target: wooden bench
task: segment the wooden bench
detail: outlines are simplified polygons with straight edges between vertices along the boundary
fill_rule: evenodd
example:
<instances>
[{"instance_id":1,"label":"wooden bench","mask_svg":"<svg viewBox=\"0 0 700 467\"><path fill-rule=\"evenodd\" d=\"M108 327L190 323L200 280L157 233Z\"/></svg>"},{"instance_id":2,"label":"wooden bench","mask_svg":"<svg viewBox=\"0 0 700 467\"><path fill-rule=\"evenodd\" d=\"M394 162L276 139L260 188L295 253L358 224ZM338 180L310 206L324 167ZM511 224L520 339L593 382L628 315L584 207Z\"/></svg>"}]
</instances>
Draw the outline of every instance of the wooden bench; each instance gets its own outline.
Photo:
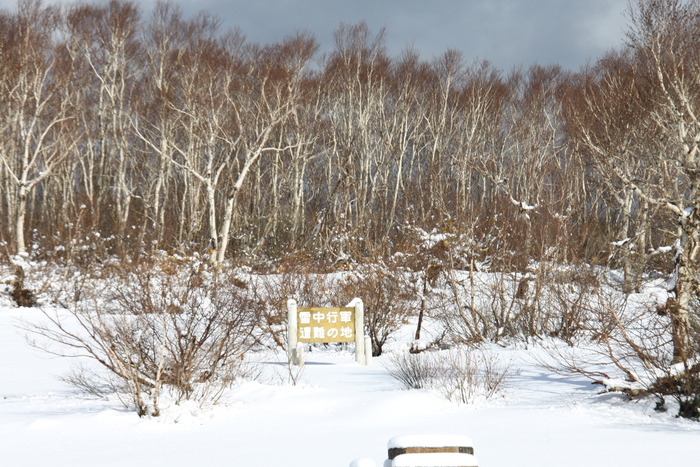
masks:
<instances>
[{"instance_id":1,"label":"wooden bench","mask_svg":"<svg viewBox=\"0 0 700 467\"><path fill-rule=\"evenodd\" d=\"M385 467L478 467L478 462L475 457L471 439L465 436L451 435L408 435L394 437L388 441L388 460L384 463Z\"/></svg>"},{"instance_id":2,"label":"wooden bench","mask_svg":"<svg viewBox=\"0 0 700 467\"><path fill-rule=\"evenodd\" d=\"M388 457L382 466L387 467L478 467L478 462L475 457L471 439L465 436L451 435L408 435L391 438L388 443ZM364 458L354 460L349 467L376 467L376 463L371 459Z\"/></svg>"}]
</instances>

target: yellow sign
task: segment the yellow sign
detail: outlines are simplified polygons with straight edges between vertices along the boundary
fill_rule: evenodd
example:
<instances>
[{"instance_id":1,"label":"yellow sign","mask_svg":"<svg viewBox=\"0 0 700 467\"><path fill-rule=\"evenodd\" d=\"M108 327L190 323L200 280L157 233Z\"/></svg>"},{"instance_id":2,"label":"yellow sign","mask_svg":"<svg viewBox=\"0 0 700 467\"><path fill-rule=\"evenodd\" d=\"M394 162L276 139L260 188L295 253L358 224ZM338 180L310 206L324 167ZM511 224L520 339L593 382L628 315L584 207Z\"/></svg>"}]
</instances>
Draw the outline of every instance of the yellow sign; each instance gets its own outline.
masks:
<instances>
[{"instance_id":1,"label":"yellow sign","mask_svg":"<svg viewBox=\"0 0 700 467\"><path fill-rule=\"evenodd\" d=\"M354 308L350 307L341 307L337 308L297 308L298 330L298 341L304 343L320 343L353 342L355 339Z\"/></svg>"}]
</instances>

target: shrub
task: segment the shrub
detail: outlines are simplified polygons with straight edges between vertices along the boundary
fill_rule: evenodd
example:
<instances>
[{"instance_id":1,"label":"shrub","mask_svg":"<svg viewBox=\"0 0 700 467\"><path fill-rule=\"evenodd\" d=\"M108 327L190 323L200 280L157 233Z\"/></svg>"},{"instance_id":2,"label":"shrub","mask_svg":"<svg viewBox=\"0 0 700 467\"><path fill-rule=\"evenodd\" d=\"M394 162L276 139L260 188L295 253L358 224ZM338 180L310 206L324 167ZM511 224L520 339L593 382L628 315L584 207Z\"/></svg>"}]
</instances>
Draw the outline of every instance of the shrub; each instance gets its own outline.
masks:
<instances>
[{"instance_id":1,"label":"shrub","mask_svg":"<svg viewBox=\"0 0 700 467\"><path fill-rule=\"evenodd\" d=\"M107 392L124 397L140 416L160 414L160 397L165 391L177 404L184 400L193 400L201 403L216 402L231 383L246 374L245 353L255 343L254 332L258 314L262 304L253 291L236 286L224 272L208 274L193 263L183 267L176 273L163 271L158 265L148 265L115 277L103 288L82 301L69 304L67 312L45 312L49 324L36 324L30 329L60 346L46 350L65 356L86 355L98 363L102 371L80 369L65 379L82 389L97 394Z\"/></svg>"},{"instance_id":2,"label":"shrub","mask_svg":"<svg viewBox=\"0 0 700 467\"><path fill-rule=\"evenodd\" d=\"M266 338L271 338L276 346L286 350L287 344L287 298L295 297L300 307L340 306L333 301L331 280L326 276L317 274L307 274L296 272L286 272L281 274L261 277L258 282L269 305L260 313L260 328Z\"/></svg>"},{"instance_id":3,"label":"shrub","mask_svg":"<svg viewBox=\"0 0 700 467\"><path fill-rule=\"evenodd\" d=\"M390 336L407 323L408 319L417 303L415 295L403 274L400 270L391 270L377 266L361 272L349 274L347 278L339 285L339 300L347 304L355 297L362 298L364 305L364 315L365 331L370 338L372 347L372 356L378 356L382 354L383 348Z\"/></svg>"},{"instance_id":4,"label":"shrub","mask_svg":"<svg viewBox=\"0 0 700 467\"><path fill-rule=\"evenodd\" d=\"M504 384L509 374L509 365L503 364L497 354L466 349L459 349L452 351L440 352L438 359L438 367L440 371L434 385L449 401L466 404L473 402L476 398L481 397L488 399L500 393L504 388Z\"/></svg>"},{"instance_id":5,"label":"shrub","mask_svg":"<svg viewBox=\"0 0 700 467\"><path fill-rule=\"evenodd\" d=\"M429 387L439 373L436 362L431 353L422 352L424 353L404 353L392 354L383 364L390 376L397 380L407 389L420 389Z\"/></svg>"},{"instance_id":6,"label":"shrub","mask_svg":"<svg viewBox=\"0 0 700 467\"><path fill-rule=\"evenodd\" d=\"M662 296L628 295L614 284L601 282L583 294L572 294L566 299L562 296L562 303L569 302L570 307L578 309L579 329L576 334L579 338L567 346L552 346L547 349L548 355L553 363L540 362L545 367L562 374L580 374L605 387L607 391L624 393L631 398L652 397L657 398L659 410L665 410L665 399L670 398L678 404L678 417L700 419L700 364L697 357L700 353L700 326L698 317L699 303L692 300L688 331L689 342L687 355L674 356L673 325L666 308L673 295L666 293L666 304Z\"/></svg>"},{"instance_id":7,"label":"shrub","mask_svg":"<svg viewBox=\"0 0 700 467\"><path fill-rule=\"evenodd\" d=\"M34 307L39 304L33 291L25 287L25 271L22 264L14 264L14 277L10 282L10 296L17 306L22 307Z\"/></svg>"},{"instance_id":8,"label":"shrub","mask_svg":"<svg viewBox=\"0 0 700 467\"><path fill-rule=\"evenodd\" d=\"M400 382L408 389L420 389L425 388L437 390L446 398L451 401L465 404L474 402L479 397L488 399L500 393L505 387L505 383L509 375L510 364L503 364L497 354L484 351L461 347L457 349L437 352L425 352L417 354L409 353L393 354L384 364L389 374Z\"/></svg>"}]
</instances>

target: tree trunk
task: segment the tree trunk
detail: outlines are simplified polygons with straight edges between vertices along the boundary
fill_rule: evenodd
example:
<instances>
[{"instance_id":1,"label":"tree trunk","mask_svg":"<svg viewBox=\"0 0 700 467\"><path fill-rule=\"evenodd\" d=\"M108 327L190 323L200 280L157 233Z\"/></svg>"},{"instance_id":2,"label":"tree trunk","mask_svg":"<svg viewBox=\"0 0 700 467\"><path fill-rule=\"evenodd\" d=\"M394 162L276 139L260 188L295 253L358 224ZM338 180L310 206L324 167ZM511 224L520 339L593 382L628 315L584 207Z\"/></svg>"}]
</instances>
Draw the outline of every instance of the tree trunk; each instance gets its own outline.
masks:
<instances>
[{"instance_id":1,"label":"tree trunk","mask_svg":"<svg viewBox=\"0 0 700 467\"><path fill-rule=\"evenodd\" d=\"M685 362L693 357L693 351L690 342L689 334L691 306L691 299L698 294L698 276L700 272L698 261L698 255L700 251L700 176L696 176L691 181L691 198L693 205L685 209L679 220L680 236L676 256L676 281L674 289L675 299L669 309L671 316L673 347L673 363Z\"/></svg>"},{"instance_id":2,"label":"tree trunk","mask_svg":"<svg viewBox=\"0 0 700 467\"><path fill-rule=\"evenodd\" d=\"M17 214L15 224L15 230L16 252L18 254L22 254L27 253L24 235L26 213L27 209L27 200L28 190L25 183L21 183L19 190L18 197Z\"/></svg>"}]
</instances>

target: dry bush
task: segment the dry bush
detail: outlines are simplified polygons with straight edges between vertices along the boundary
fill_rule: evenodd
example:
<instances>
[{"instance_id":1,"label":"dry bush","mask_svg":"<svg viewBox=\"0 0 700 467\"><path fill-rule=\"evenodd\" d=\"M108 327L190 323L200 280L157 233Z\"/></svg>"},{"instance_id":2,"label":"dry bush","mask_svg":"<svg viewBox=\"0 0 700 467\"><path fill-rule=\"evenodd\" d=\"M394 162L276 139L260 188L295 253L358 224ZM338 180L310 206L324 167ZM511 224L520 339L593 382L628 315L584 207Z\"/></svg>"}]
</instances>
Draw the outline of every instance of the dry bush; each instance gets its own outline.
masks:
<instances>
[{"instance_id":1,"label":"dry bush","mask_svg":"<svg viewBox=\"0 0 700 467\"><path fill-rule=\"evenodd\" d=\"M580 309L578 338L568 347L553 346L547 350L553 363L542 363L548 368L563 374L580 374L605 387L607 391L624 393L632 398L652 396L658 400L657 408L665 410L666 398L670 398L678 405L678 416L696 419L700 418L700 365L696 356L700 354L700 326L698 316L698 303L694 304L689 331L692 353L679 359L674 356L673 341L673 328L665 303L660 303L643 295L629 296L608 284L601 283L599 287L592 288L584 300L579 300L574 293L569 299L569 307Z\"/></svg>"},{"instance_id":2,"label":"dry bush","mask_svg":"<svg viewBox=\"0 0 700 467\"><path fill-rule=\"evenodd\" d=\"M541 261L536 268L529 269L526 273L502 272L447 271L447 284L452 296L452 304L440 315L451 341L460 344L472 345L483 340L495 342L510 339L527 343L549 336L555 336L572 343L581 333L583 314L583 305L591 295L598 280L592 268L571 266L561 267Z\"/></svg>"},{"instance_id":3,"label":"dry bush","mask_svg":"<svg viewBox=\"0 0 700 467\"><path fill-rule=\"evenodd\" d=\"M189 263L176 270L152 264L127 271L109 281L82 301L70 303L66 311L46 312L46 323L32 325L29 330L42 337L38 345L47 340L55 345L44 349L62 356L86 356L99 364L97 369L79 369L65 379L82 389L97 394L106 392L125 397L140 416L160 414L160 398L164 392L177 403L186 400L208 403L216 402L235 380L250 374L244 355L255 342L254 333L259 312L263 305L254 290L241 288L225 272L207 273L196 263Z\"/></svg>"},{"instance_id":4,"label":"dry bush","mask_svg":"<svg viewBox=\"0 0 700 467\"><path fill-rule=\"evenodd\" d=\"M275 346L286 350L287 344L287 298L294 297L300 307L340 306L332 296L333 286L333 278L326 275L300 273L296 272L285 272L281 274L258 277L259 286L263 293L268 304L260 315L260 321L259 325L263 335L273 340Z\"/></svg>"},{"instance_id":5,"label":"dry bush","mask_svg":"<svg viewBox=\"0 0 700 467\"><path fill-rule=\"evenodd\" d=\"M594 267L572 265L563 270L552 270L545 282L543 295L546 299L550 318L546 331L547 335L560 339L570 345L574 345L578 340L586 335L588 326L587 319L589 315L587 307L599 288L601 279L600 274Z\"/></svg>"},{"instance_id":6,"label":"dry bush","mask_svg":"<svg viewBox=\"0 0 700 467\"><path fill-rule=\"evenodd\" d=\"M11 255L9 259L7 274L2 278L2 283L6 285L8 295L17 306L22 307L34 307L38 305L38 301L36 291L34 284L30 284L31 280L27 280L28 271L31 278L30 265L26 255Z\"/></svg>"},{"instance_id":7,"label":"dry bush","mask_svg":"<svg viewBox=\"0 0 700 467\"><path fill-rule=\"evenodd\" d=\"M383 365L388 372L390 376L397 380L407 389L420 389L429 387L439 372L432 353L423 352L421 353L403 353L393 354L383 361Z\"/></svg>"},{"instance_id":8,"label":"dry bush","mask_svg":"<svg viewBox=\"0 0 700 467\"><path fill-rule=\"evenodd\" d=\"M378 356L382 354L383 348L390 336L397 331L408 322L408 318L413 315L416 307L416 298L403 272L399 270L391 270L377 266L373 266L364 271L359 271L348 274L338 286L338 297L341 302L348 303L355 297L362 298L364 305L364 322L366 334L370 337L373 356Z\"/></svg>"},{"instance_id":9,"label":"dry bush","mask_svg":"<svg viewBox=\"0 0 700 467\"><path fill-rule=\"evenodd\" d=\"M31 290L25 287L25 272L23 266L16 265L14 269L14 278L10 283L10 296L17 306L22 307L34 307L38 305L38 302L35 293Z\"/></svg>"},{"instance_id":10,"label":"dry bush","mask_svg":"<svg viewBox=\"0 0 700 467\"><path fill-rule=\"evenodd\" d=\"M436 388L450 401L466 404L473 402L478 397L489 399L504 390L506 381L509 375L510 365L502 363L497 354L483 351L476 351L462 348L452 351L448 351L438 354L439 367L441 371L435 383Z\"/></svg>"},{"instance_id":11,"label":"dry bush","mask_svg":"<svg viewBox=\"0 0 700 467\"><path fill-rule=\"evenodd\" d=\"M399 381L406 389L433 389L439 392L450 401L466 404L474 402L478 398L488 399L502 392L510 372L510 364L504 364L496 353L460 347L456 349L437 352L425 352L418 354L407 353L395 354L385 361L384 365L390 375Z\"/></svg>"},{"instance_id":12,"label":"dry bush","mask_svg":"<svg viewBox=\"0 0 700 467\"><path fill-rule=\"evenodd\" d=\"M522 285L527 285L532 279L519 273L498 272L492 273L476 273L472 270L468 271L455 271L449 270L447 276L449 289L452 294L452 304L441 316L449 333L449 339L458 344L473 345L485 340L498 341L507 337L530 337L529 329L534 328L533 317L539 304L520 290Z\"/></svg>"}]
</instances>

